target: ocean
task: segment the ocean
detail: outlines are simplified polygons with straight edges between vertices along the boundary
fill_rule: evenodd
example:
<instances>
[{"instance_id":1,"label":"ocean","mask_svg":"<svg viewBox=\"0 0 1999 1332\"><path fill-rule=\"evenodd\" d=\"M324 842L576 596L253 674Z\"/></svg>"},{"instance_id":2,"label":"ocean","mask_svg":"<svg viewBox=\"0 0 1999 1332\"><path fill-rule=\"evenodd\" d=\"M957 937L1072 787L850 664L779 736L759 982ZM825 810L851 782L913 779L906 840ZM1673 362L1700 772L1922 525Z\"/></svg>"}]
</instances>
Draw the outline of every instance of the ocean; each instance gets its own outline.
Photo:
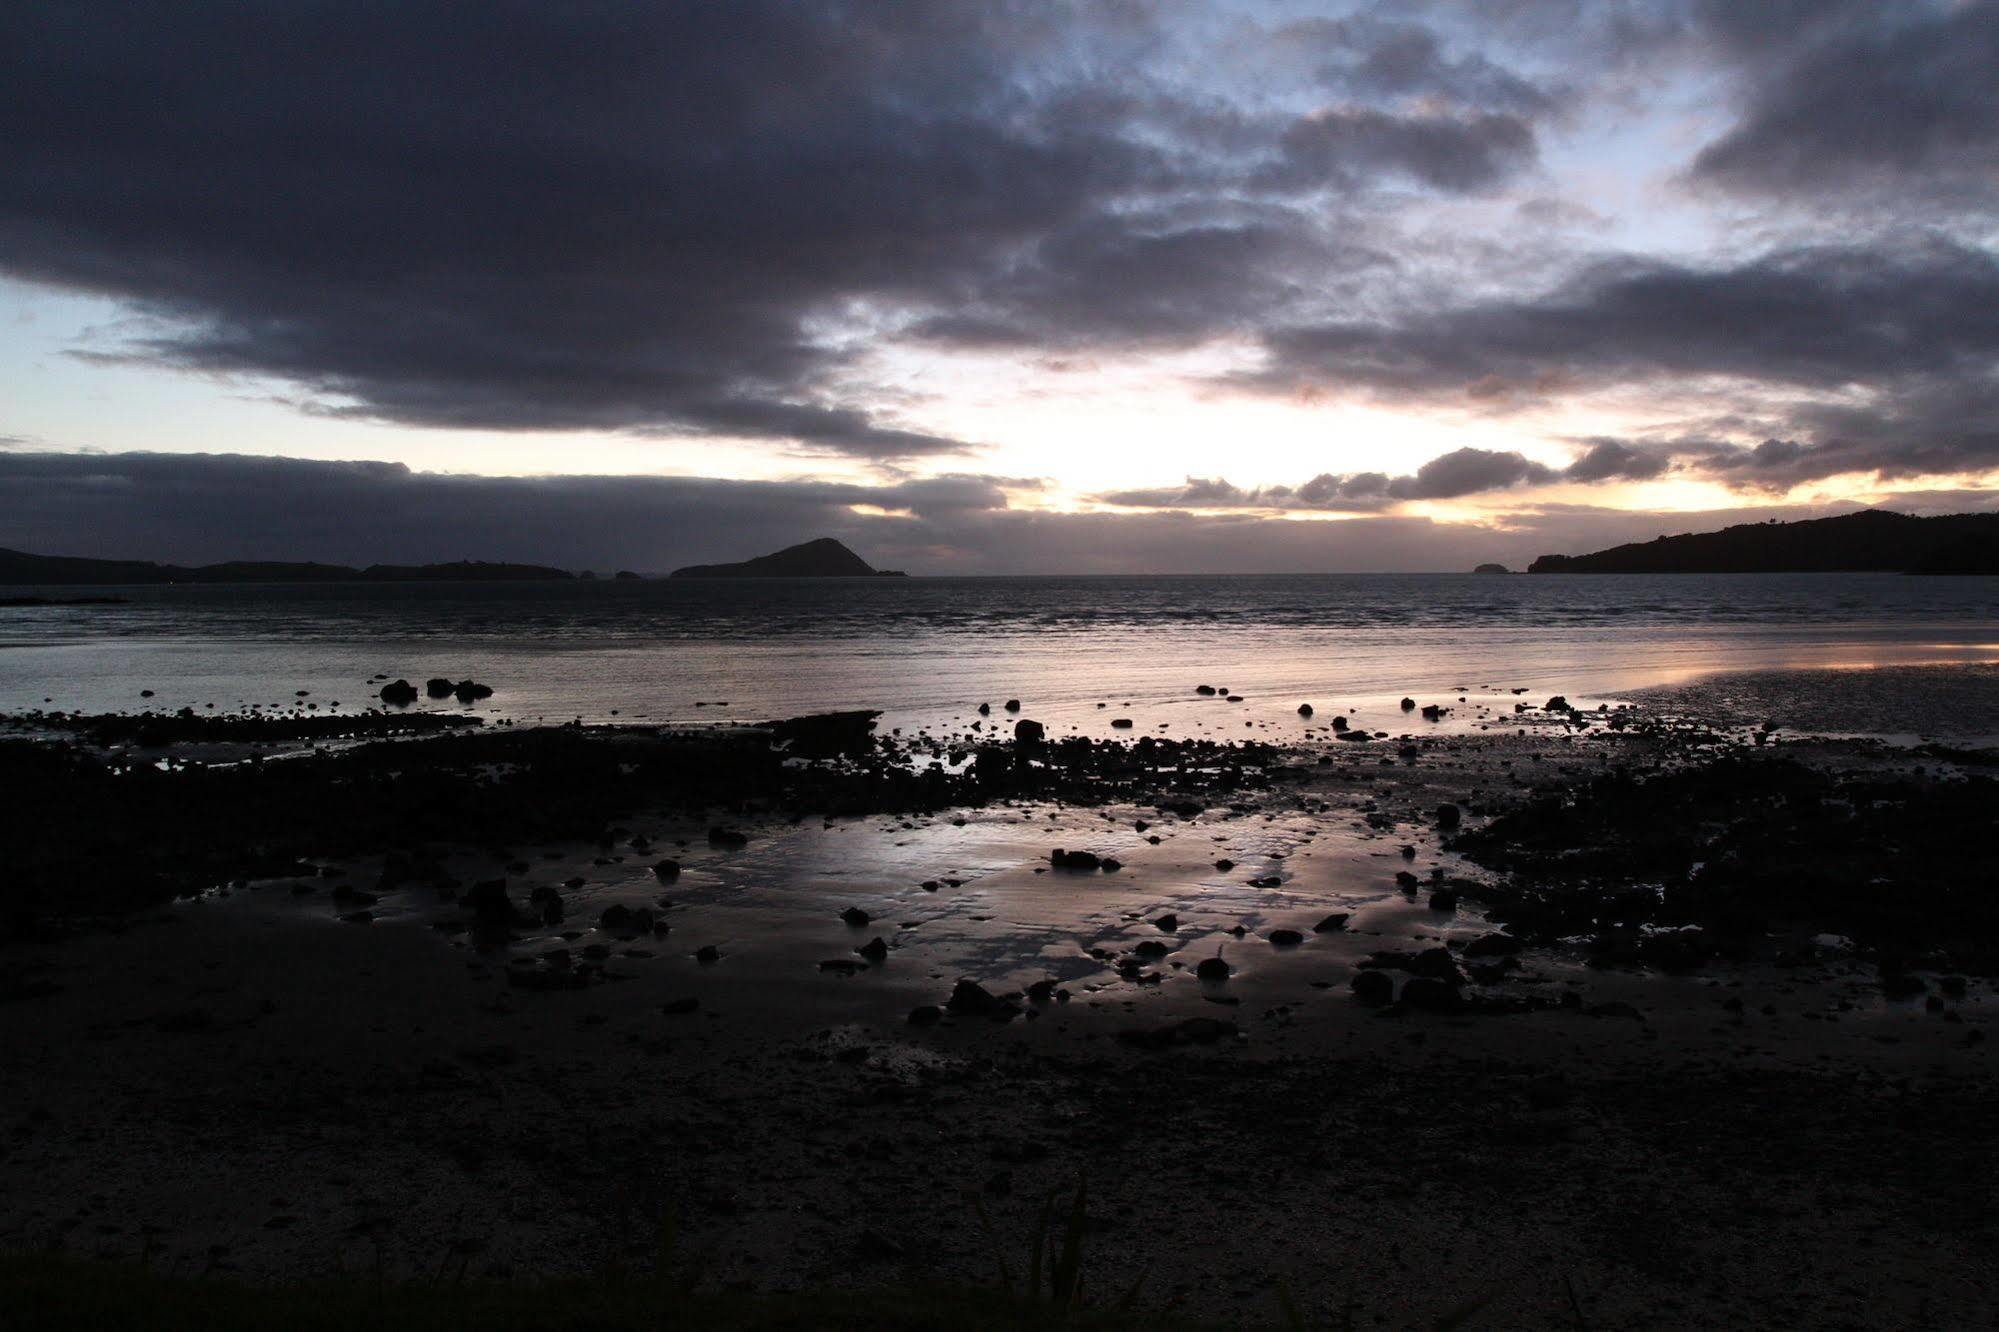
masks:
<instances>
[{"instance_id":1,"label":"ocean","mask_svg":"<svg viewBox=\"0 0 1999 1332\"><path fill-rule=\"evenodd\" d=\"M124 596L127 605L0 608L0 709L126 710L376 706L377 678L476 677L496 690L476 711L510 720L698 724L849 708L882 709L885 726L918 728L962 723L979 703L1021 699L1024 714L1054 725L1108 733L1109 719L1131 717L1139 729L1218 730L1224 721L1193 689L1206 683L1244 696L1227 725L1298 726L1297 704L1366 716L1399 700L1616 699L1623 692L1742 670L1999 661L1999 579L1877 575L1359 575L1022 577L706 582L632 581L10 589L11 594Z\"/></svg>"}]
</instances>

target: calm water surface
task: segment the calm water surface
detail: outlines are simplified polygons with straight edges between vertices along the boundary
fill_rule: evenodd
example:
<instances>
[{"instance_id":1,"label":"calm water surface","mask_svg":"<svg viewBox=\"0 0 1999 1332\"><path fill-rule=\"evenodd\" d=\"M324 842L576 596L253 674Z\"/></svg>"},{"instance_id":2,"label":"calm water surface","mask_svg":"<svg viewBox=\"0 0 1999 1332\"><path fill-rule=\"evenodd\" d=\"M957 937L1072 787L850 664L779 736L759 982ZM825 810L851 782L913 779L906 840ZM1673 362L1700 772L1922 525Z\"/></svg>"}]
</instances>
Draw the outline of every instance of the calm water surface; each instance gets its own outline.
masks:
<instances>
[{"instance_id":1,"label":"calm water surface","mask_svg":"<svg viewBox=\"0 0 1999 1332\"><path fill-rule=\"evenodd\" d=\"M0 609L0 709L290 705L301 688L324 708L372 703L371 675L477 677L497 687L481 713L528 719L704 721L847 707L883 708L891 724L930 725L1017 696L1035 717L1092 728L1113 715L1134 715L1141 726L1219 725L1214 711L1194 713L1193 684L1222 684L1246 696L1244 721L1294 720L1298 701L1365 714L1404 694L1510 696L1509 688L1593 697L1735 669L1999 660L1999 579L1859 575L1497 576L1372 574L1249 577L1009 578L494 584L190 586L43 590L48 595L116 593L130 605Z\"/></svg>"}]
</instances>

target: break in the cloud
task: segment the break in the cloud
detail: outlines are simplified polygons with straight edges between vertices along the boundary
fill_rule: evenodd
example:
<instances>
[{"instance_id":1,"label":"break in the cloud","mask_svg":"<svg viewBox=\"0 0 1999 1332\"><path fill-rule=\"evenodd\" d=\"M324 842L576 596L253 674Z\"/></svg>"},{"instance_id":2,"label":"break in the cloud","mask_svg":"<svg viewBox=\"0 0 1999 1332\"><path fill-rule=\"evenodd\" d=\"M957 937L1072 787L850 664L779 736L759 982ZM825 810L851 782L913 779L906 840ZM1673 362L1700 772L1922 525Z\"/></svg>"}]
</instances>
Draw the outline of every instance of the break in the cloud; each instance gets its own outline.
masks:
<instances>
[{"instance_id":1,"label":"break in the cloud","mask_svg":"<svg viewBox=\"0 0 1999 1332\"><path fill-rule=\"evenodd\" d=\"M361 0L353 4L0 7L0 275L111 300L122 313L67 349L109 377L160 367L283 396L323 425L615 435L763 451L760 475L803 464L959 485L968 474L1040 475L1048 505L1389 513L1417 501L1591 486L1613 507L1635 482L1684 477L1764 502L1830 477L1973 478L1999 473L1998 2L1523 0L1496 6L1336 0L1264 9L1150 0L1123 3L618 5ZM1182 396L1231 450L1229 482L1170 482L1213 465L1104 431L1068 453L1088 482L1025 465L1058 362ZM1260 450L1233 417L1278 402L1298 416L1374 409L1378 435ZM130 449L148 442L79 428L63 444ZM8 430L48 439L55 410ZM1058 391L1093 406L1071 370ZM62 405L90 424L85 393Z\"/></svg>"}]
</instances>

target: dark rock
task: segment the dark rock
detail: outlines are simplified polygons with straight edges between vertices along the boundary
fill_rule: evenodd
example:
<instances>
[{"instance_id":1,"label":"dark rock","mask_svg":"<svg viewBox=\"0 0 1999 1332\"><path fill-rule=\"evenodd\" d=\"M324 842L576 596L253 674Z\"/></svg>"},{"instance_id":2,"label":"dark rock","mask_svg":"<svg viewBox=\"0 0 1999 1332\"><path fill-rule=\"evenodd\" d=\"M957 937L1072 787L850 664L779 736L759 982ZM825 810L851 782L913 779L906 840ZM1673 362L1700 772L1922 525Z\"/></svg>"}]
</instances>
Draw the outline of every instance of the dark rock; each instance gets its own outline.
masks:
<instances>
[{"instance_id":1,"label":"dark rock","mask_svg":"<svg viewBox=\"0 0 1999 1332\"><path fill-rule=\"evenodd\" d=\"M1273 945L1282 946L1295 946L1304 943L1304 935L1298 930L1286 928L1280 928L1271 931L1267 937Z\"/></svg>"},{"instance_id":2,"label":"dark rock","mask_svg":"<svg viewBox=\"0 0 1999 1332\"><path fill-rule=\"evenodd\" d=\"M1416 704L1413 698L1405 697L1400 700L1400 709L1406 712L1415 710Z\"/></svg>"},{"instance_id":3,"label":"dark rock","mask_svg":"<svg viewBox=\"0 0 1999 1332\"><path fill-rule=\"evenodd\" d=\"M1326 916L1313 927L1315 933L1326 933L1343 931L1351 917L1351 913L1345 912L1336 912Z\"/></svg>"},{"instance_id":4,"label":"dark rock","mask_svg":"<svg viewBox=\"0 0 1999 1332\"><path fill-rule=\"evenodd\" d=\"M1447 832L1456 830L1461 824L1461 810L1456 804L1446 802L1437 807L1435 813L1436 824L1440 830Z\"/></svg>"},{"instance_id":5,"label":"dark rock","mask_svg":"<svg viewBox=\"0 0 1999 1332\"><path fill-rule=\"evenodd\" d=\"M1195 691L1198 695L1207 696L1214 696L1217 692L1213 686L1203 684L1195 686Z\"/></svg>"},{"instance_id":6,"label":"dark rock","mask_svg":"<svg viewBox=\"0 0 1999 1332\"><path fill-rule=\"evenodd\" d=\"M1197 965L1196 974L1199 979L1206 981L1226 981L1232 973L1233 969L1218 953L1216 956L1204 959Z\"/></svg>"},{"instance_id":7,"label":"dark rock","mask_svg":"<svg viewBox=\"0 0 1999 1332\"><path fill-rule=\"evenodd\" d=\"M710 845L721 848L736 849L747 845L748 837L742 832L718 825L710 827L707 833L707 840Z\"/></svg>"},{"instance_id":8,"label":"dark rock","mask_svg":"<svg viewBox=\"0 0 1999 1332\"><path fill-rule=\"evenodd\" d=\"M1169 913L1158 918L1152 922L1156 928L1164 932L1171 933L1177 931L1179 924L1177 914Z\"/></svg>"},{"instance_id":9,"label":"dark rock","mask_svg":"<svg viewBox=\"0 0 1999 1332\"><path fill-rule=\"evenodd\" d=\"M666 883L676 881L680 875L681 867L677 861L670 859L662 859L651 868L658 882Z\"/></svg>"},{"instance_id":10,"label":"dark rock","mask_svg":"<svg viewBox=\"0 0 1999 1332\"><path fill-rule=\"evenodd\" d=\"M1444 981L1423 976L1416 976L1404 983L1399 1000L1403 1006L1421 1011L1444 1013L1457 1013L1465 1011L1467 1004L1465 998L1457 988Z\"/></svg>"},{"instance_id":11,"label":"dark rock","mask_svg":"<svg viewBox=\"0 0 1999 1332\"><path fill-rule=\"evenodd\" d=\"M1018 712L1021 708L1021 702L1017 699L1007 699L1003 705L1004 709L1009 712Z\"/></svg>"},{"instance_id":12,"label":"dark rock","mask_svg":"<svg viewBox=\"0 0 1999 1332\"><path fill-rule=\"evenodd\" d=\"M1102 862L1094 853L1083 851L1070 851L1058 849L1051 853L1050 860L1052 865L1058 868L1077 870L1098 870Z\"/></svg>"},{"instance_id":13,"label":"dark rock","mask_svg":"<svg viewBox=\"0 0 1999 1332\"><path fill-rule=\"evenodd\" d=\"M1016 743L1032 745L1042 743L1045 739L1045 729L1041 723L1027 719L1022 719L1016 722L1014 733ZM1009 706L1017 708L1017 703Z\"/></svg>"},{"instance_id":14,"label":"dark rock","mask_svg":"<svg viewBox=\"0 0 1999 1332\"><path fill-rule=\"evenodd\" d=\"M1381 971L1360 971L1353 977L1350 986L1357 1002L1370 1007L1384 1006L1392 1002L1394 995L1394 984L1392 979Z\"/></svg>"},{"instance_id":15,"label":"dark rock","mask_svg":"<svg viewBox=\"0 0 1999 1332\"><path fill-rule=\"evenodd\" d=\"M992 994L979 984L968 979L960 979L955 985L952 993L945 1006L952 1012L968 1016L983 1017L999 1021L1009 1020L1021 1012L1017 1006Z\"/></svg>"},{"instance_id":16,"label":"dark rock","mask_svg":"<svg viewBox=\"0 0 1999 1332\"><path fill-rule=\"evenodd\" d=\"M1132 729L1134 725L1132 718L1115 718L1111 720L1110 725L1116 729Z\"/></svg>"},{"instance_id":17,"label":"dark rock","mask_svg":"<svg viewBox=\"0 0 1999 1332\"><path fill-rule=\"evenodd\" d=\"M425 692L428 697L434 700L446 698L452 695L456 687L453 681L439 676L426 681Z\"/></svg>"},{"instance_id":18,"label":"dark rock","mask_svg":"<svg viewBox=\"0 0 1999 1332\"><path fill-rule=\"evenodd\" d=\"M1106 856L1101 858L1099 868L1106 873L1114 873L1122 868L1122 863L1114 857Z\"/></svg>"},{"instance_id":19,"label":"dark rock","mask_svg":"<svg viewBox=\"0 0 1999 1332\"><path fill-rule=\"evenodd\" d=\"M415 702L418 697L418 691L407 680L399 679L381 687L379 694L383 701L393 706L404 707Z\"/></svg>"},{"instance_id":20,"label":"dark rock","mask_svg":"<svg viewBox=\"0 0 1999 1332\"><path fill-rule=\"evenodd\" d=\"M788 748L790 753L803 757L828 758L867 753L875 744L874 730L880 711L856 710L802 716L766 723L774 742Z\"/></svg>"},{"instance_id":21,"label":"dark rock","mask_svg":"<svg viewBox=\"0 0 1999 1332\"><path fill-rule=\"evenodd\" d=\"M846 925L855 928L864 927L870 923L872 918L869 913L857 907L851 907L841 912L841 918Z\"/></svg>"},{"instance_id":22,"label":"dark rock","mask_svg":"<svg viewBox=\"0 0 1999 1332\"><path fill-rule=\"evenodd\" d=\"M1458 905L1458 892L1453 888L1439 888L1431 893L1428 902L1430 909L1442 912L1454 912Z\"/></svg>"},{"instance_id":23,"label":"dark rock","mask_svg":"<svg viewBox=\"0 0 1999 1332\"><path fill-rule=\"evenodd\" d=\"M469 703L491 697L494 691L490 686L466 678L458 683L452 691L455 698L462 703Z\"/></svg>"},{"instance_id":24,"label":"dark rock","mask_svg":"<svg viewBox=\"0 0 1999 1332\"><path fill-rule=\"evenodd\" d=\"M549 992L561 990L576 990L586 988L590 981L590 972L566 968L543 969L535 968L508 969L506 974L508 983L511 987L532 992Z\"/></svg>"},{"instance_id":25,"label":"dark rock","mask_svg":"<svg viewBox=\"0 0 1999 1332\"><path fill-rule=\"evenodd\" d=\"M1573 712L1574 710L1564 696L1557 695L1550 698L1543 706L1543 710L1549 712Z\"/></svg>"},{"instance_id":26,"label":"dark rock","mask_svg":"<svg viewBox=\"0 0 1999 1332\"><path fill-rule=\"evenodd\" d=\"M925 1026L934 1025L942 1021L945 1011L937 1005L921 1005L912 1009L908 1016L908 1024L915 1026Z\"/></svg>"},{"instance_id":27,"label":"dark rock","mask_svg":"<svg viewBox=\"0 0 1999 1332\"><path fill-rule=\"evenodd\" d=\"M1448 708L1433 704L1422 707L1421 714L1426 720L1437 721L1448 712Z\"/></svg>"},{"instance_id":28,"label":"dark rock","mask_svg":"<svg viewBox=\"0 0 1999 1332\"><path fill-rule=\"evenodd\" d=\"M1297 712L1301 717L1311 718L1314 714L1314 709L1311 704L1307 703L1299 705Z\"/></svg>"},{"instance_id":29,"label":"dark rock","mask_svg":"<svg viewBox=\"0 0 1999 1332\"><path fill-rule=\"evenodd\" d=\"M1522 941L1503 933L1489 933L1471 941L1464 950L1467 957L1509 956L1519 953Z\"/></svg>"},{"instance_id":30,"label":"dark rock","mask_svg":"<svg viewBox=\"0 0 1999 1332\"><path fill-rule=\"evenodd\" d=\"M722 954L718 947L711 945L705 945L695 951L693 956L696 961L704 965L712 964L720 959Z\"/></svg>"},{"instance_id":31,"label":"dark rock","mask_svg":"<svg viewBox=\"0 0 1999 1332\"><path fill-rule=\"evenodd\" d=\"M889 949L884 940L877 936L855 951L871 963L878 964L884 962L888 954Z\"/></svg>"},{"instance_id":32,"label":"dark rock","mask_svg":"<svg viewBox=\"0 0 1999 1332\"><path fill-rule=\"evenodd\" d=\"M1235 1037L1240 1031L1234 1022L1215 1018L1198 1017L1148 1028L1129 1028L1118 1033L1118 1041L1144 1049L1162 1049L1184 1044L1206 1044Z\"/></svg>"}]
</instances>

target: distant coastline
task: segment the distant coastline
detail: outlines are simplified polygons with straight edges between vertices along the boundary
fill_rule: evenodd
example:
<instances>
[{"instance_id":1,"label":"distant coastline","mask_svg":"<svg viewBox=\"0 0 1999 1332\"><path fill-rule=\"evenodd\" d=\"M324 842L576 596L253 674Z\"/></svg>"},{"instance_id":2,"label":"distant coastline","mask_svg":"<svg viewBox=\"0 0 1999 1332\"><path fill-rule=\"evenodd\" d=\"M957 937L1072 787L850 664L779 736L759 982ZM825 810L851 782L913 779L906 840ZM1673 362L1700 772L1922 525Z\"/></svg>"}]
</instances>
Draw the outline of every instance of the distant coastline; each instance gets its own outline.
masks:
<instances>
[{"instance_id":1,"label":"distant coastline","mask_svg":"<svg viewBox=\"0 0 1999 1332\"><path fill-rule=\"evenodd\" d=\"M308 562L235 561L199 566L178 566L151 562L40 555L0 548L0 585L103 586L190 583L206 584L461 581L553 581L573 578L566 570L528 564L474 561L419 565L373 565L363 568Z\"/></svg>"},{"instance_id":2,"label":"distant coastline","mask_svg":"<svg viewBox=\"0 0 1999 1332\"><path fill-rule=\"evenodd\" d=\"M1544 555L1529 565L1528 573L1722 573L1885 572L1962 575L1999 574L1999 513L1914 516L1883 510L1867 510L1834 517L1786 523L1743 524L1708 533L1661 536L1648 543L1633 543L1578 556Z\"/></svg>"}]
</instances>

